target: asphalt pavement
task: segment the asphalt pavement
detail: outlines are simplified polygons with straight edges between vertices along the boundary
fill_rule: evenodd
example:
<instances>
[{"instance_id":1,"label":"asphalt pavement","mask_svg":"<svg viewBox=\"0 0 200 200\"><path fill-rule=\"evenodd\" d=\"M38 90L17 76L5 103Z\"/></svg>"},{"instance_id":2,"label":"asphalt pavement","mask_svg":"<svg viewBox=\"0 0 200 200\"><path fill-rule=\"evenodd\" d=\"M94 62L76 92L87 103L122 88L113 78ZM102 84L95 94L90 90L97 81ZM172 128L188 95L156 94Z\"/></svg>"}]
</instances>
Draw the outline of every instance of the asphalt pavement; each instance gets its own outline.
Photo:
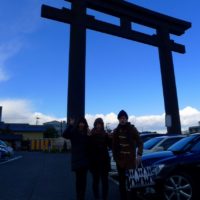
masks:
<instances>
[{"instance_id":1,"label":"asphalt pavement","mask_svg":"<svg viewBox=\"0 0 200 200\"><path fill-rule=\"evenodd\" d=\"M16 159L9 162L1 163L0 161L0 200L75 200L75 178L74 174L71 170L70 161L70 153L54 153L32 152L16 152ZM119 195L118 186L114 182L110 180L109 185L109 200L114 199L119 200ZM86 196L86 200L93 200L91 181L91 176L88 172L88 179Z\"/></svg>"}]
</instances>

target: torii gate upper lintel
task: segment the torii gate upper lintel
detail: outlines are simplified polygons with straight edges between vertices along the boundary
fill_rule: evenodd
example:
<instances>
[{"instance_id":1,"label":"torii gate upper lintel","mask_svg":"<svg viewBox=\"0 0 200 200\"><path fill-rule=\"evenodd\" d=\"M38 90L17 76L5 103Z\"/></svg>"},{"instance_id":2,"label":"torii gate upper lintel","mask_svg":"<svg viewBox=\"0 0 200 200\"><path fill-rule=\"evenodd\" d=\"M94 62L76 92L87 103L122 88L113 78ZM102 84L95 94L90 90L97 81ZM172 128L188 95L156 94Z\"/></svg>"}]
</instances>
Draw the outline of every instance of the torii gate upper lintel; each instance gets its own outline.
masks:
<instances>
[{"instance_id":1,"label":"torii gate upper lintel","mask_svg":"<svg viewBox=\"0 0 200 200\"><path fill-rule=\"evenodd\" d=\"M86 46L86 30L89 29L128 39L150 45L158 47L162 80L164 101L167 122L166 124L168 133L181 133L181 129L177 94L173 62L172 51L180 53L185 53L185 49L184 45L176 43L170 39L170 33L178 36L183 35L185 31L191 27L191 23L165 15L153 11L122 0L64 0L71 3L71 9L65 8L60 9L52 7L46 5L42 5L42 10L41 15L46 18L70 24L70 47L69 64L68 93L67 118L72 117L78 118L85 115L85 68ZM87 14L87 8L92 9L119 18L120 22L120 26L103 21L95 19L95 17ZM133 30L131 23L135 23L152 28L156 30L156 34L152 35Z\"/></svg>"}]
</instances>

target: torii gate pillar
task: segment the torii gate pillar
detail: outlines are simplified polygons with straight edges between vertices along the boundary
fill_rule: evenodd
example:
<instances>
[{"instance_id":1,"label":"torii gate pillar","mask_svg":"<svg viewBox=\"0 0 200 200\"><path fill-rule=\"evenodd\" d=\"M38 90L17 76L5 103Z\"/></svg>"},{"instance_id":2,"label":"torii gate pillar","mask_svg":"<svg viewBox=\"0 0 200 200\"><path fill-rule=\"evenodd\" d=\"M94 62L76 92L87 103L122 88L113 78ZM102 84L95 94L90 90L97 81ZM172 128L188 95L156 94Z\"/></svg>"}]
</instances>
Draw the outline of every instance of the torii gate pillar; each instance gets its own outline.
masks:
<instances>
[{"instance_id":1,"label":"torii gate pillar","mask_svg":"<svg viewBox=\"0 0 200 200\"><path fill-rule=\"evenodd\" d=\"M177 96L176 85L173 62L172 53L170 49L170 35L168 31L164 26L156 31L160 41L160 45L158 48L159 52L160 64L162 81L163 89L164 102L166 117L165 121L168 133L181 133L181 129L179 111L178 100Z\"/></svg>"},{"instance_id":2,"label":"torii gate pillar","mask_svg":"<svg viewBox=\"0 0 200 200\"><path fill-rule=\"evenodd\" d=\"M72 9L71 9L73 13L77 13L74 16L70 25L70 44L69 63L68 84L67 117L68 120L71 117L77 119L84 116L85 114L85 75L86 41L86 8L85 4L83 0L77 0L73 2L72 3Z\"/></svg>"}]
</instances>

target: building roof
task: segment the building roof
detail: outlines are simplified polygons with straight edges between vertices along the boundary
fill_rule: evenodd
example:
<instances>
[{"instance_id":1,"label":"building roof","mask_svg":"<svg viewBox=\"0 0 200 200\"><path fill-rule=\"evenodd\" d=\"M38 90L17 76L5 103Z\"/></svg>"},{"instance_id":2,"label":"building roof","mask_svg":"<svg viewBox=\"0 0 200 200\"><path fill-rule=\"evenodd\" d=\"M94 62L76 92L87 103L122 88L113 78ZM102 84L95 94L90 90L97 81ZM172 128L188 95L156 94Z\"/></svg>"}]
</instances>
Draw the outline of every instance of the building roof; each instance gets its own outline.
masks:
<instances>
[{"instance_id":1,"label":"building roof","mask_svg":"<svg viewBox=\"0 0 200 200\"><path fill-rule=\"evenodd\" d=\"M58 125L62 124L66 124L66 121L60 121L54 120L52 121L51 121L43 123L45 125L54 125L57 124L55 125L60 124Z\"/></svg>"},{"instance_id":2,"label":"building roof","mask_svg":"<svg viewBox=\"0 0 200 200\"><path fill-rule=\"evenodd\" d=\"M60 124L62 122L55 120L52 121L43 123L45 124L44 125L52 124L56 124L59 123Z\"/></svg>"},{"instance_id":3,"label":"building roof","mask_svg":"<svg viewBox=\"0 0 200 200\"><path fill-rule=\"evenodd\" d=\"M5 129L15 132L44 132L46 129L47 128L43 125L36 125L24 124L20 123L22 124L14 123L8 123L0 122L0 129L3 130L7 130Z\"/></svg>"}]
</instances>

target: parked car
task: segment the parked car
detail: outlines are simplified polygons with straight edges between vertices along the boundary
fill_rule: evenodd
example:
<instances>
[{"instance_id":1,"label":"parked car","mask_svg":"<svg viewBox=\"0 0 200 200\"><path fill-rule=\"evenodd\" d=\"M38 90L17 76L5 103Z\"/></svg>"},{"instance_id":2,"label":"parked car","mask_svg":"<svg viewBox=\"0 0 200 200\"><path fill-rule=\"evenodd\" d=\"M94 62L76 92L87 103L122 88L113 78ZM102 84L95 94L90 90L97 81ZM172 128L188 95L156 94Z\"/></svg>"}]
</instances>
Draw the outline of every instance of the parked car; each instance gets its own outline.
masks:
<instances>
[{"instance_id":1,"label":"parked car","mask_svg":"<svg viewBox=\"0 0 200 200\"><path fill-rule=\"evenodd\" d=\"M148 186L143 185L143 189L147 192L153 192L159 194L159 199L172 200L195 200L199 199L200 192L198 188L200 177L200 133L196 133L182 139L177 142L173 145L166 151L156 152L144 155L142 159L143 166L145 167L149 166L158 167L159 171L158 170L153 178L154 182L152 186L146 185Z\"/></svg>"},{"instance_id":2,"label":"parked car","mask_svg":"<svg viewBox=\"0 0 200 200\"><path fill-rule=\"evenodd\" d=\"M6 158L8 153L6 149L1 147L0 148L0 160Z\"/></svg>"},{"instance_id":3,"label":"parked car","mask_svg":"<svg viewBox=\"0 0 200 200\"><path fill-rule=\"evenodd\" d=\"M157 137L166 135L166 134L152 133L141 133L140 136L143 142L143 143L149 140L150 139Z\"/></svg>"},{"instance_id":4,"label":"parked car","mask_svg":"<svg viewBox=\"0 0 200 200\"><path fill-rule=\"evenodd\" d=\"M0 148L3 149L4 149L5 153L6 151L7 156L11 156L15 153L14 152L13 148L5 143L4 141L0 140Z\"/></svg>"},{"instance_id":5,"label":"parked car","mask_svg":"<svg viewBox=\"0 0 200 200\"><path fill-rule=\"evenodd\" d=\"M116 163L113 158L112 150L109 150L109 154L110 158L111 169L109 173L111 175L116 175L117 174L117 170Z\"/></svg>"},{"instance_id":6,"label":"parked car","mask_svg":"<svg viewBox=\"0 0 200 200\"><path fill-rule=\"evenodd\" d=\"M171 136L167 135L169 136L161 136L150 139L144 143L144 149L143 154L159 151L167 150L169 147L178 141L186 136L187 135L175 135L177 136L173 135Z\"/></svg>"}]
</instances>

